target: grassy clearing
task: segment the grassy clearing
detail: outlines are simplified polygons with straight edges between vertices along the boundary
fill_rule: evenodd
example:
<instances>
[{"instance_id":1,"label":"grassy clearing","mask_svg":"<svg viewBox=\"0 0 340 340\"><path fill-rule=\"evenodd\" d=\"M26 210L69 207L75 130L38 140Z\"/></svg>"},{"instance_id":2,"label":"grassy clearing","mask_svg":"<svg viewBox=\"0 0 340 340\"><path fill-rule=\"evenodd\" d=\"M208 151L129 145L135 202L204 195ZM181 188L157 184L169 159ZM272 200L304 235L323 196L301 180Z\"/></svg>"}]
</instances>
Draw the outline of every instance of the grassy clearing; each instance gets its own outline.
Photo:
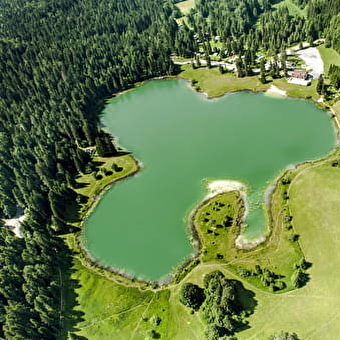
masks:
<instances>
[{"instance_id":1,"label":"grassy clearing","mask_svg":"<svg viewBox=\"0 0 340 340\"><path fill-rule=\"evenodd\" d=\"M333 110L337 116L338 120L340 120L340 100L338 100L332 107ZM340 131L339 132L340 134Z\"/></svg>"},{"instance_id":2,"label":"grassy clearing","mask_svg":"<svg viewBox=\"0 0 340 340\"><path fill-rule=\"evenodd\" d=\"M180 10L183 15L185 15L189 13L190 9L195 7L195 0L187 0L177 3L176 5Z\"/></svg>"},{"instance_id":3,"label":"grassy clearing","mask_svg":"<svg viewBox=\"0 0 340 340\"><path fill-rule=\"evenodd\" d=\"M272 6L277 9L284 7L287 7L291 16L295 16L306 17L306 15L305 11L300 8L291 0L284 0Z\"/></svg>"},{"instance_id":4,"label":"grassy clearing","mask_svg":"<svg viewBox=\"0 0 340 340\"><path fill-rule=\"evenodd\" d=\"M283 79L277 79L273 80L273 85L274 85L287 92L287 95L291 97L295 97L307 99L311 99L316 100L320 98L321 97L317 94L316 89L317 82L315 79L310 86L305 86L292 84L288 83L286 79L282 78Z\"/></svg>"},{"instance_id":5,"label":"grassy clearing","mask_svg":"<svg viewBox=\"0 0 340 340\"><path fill-rule=\"evenodd\" d=\"M77 334L92 340L127 339L145 339L148 330L154 330L162 335L167 334L168 324L168 309L169 291L165 290L158 292L146 291L142 292L136 288L123 286L94 273L86 268L76 259L72 279L78 282L78 288L75 290L78 295L77 300L79 304L75 309L75 313L82 313L82 321L76 326L80 330ZM159 316L162 320L158 326L154 326L151 322L150 318L155 315Z\"/></svg>"},{"instance_id":6,"label":"grassy clearing","mask_svg":"<svg viewBox=\"0 0 340 340\"><path fill-rule=\"evenodd\" d=\"M324 64L324 71L326 75L327 75L330 65L332 64L340 66L340 56L334 49L330 48L326 48L324 44L317 47L323 60Z\"/></svg>"},{"instance_id":7,"label":"grassy clearing","mask_svg":"<svg viewBox=\"0 0 340 340\"><path fill-rule=\"evenodd\" d=\"M214 67L210 69L203 67L197 69L193 69L191 65L182 65L181 67L182 71L179 76L191 80L195 79L197 82L196 86L199 90L201 92L207 93L209 97L216 97L221 96L229 92L234 92L243 90L247 90L255 92L261 91L265 91L270 85L265 83L265 85L261 84L257 77L250 77L238 78L233 74L227 73L222 75L219 71L218 67Z\"/></svg>"}]
</instances>

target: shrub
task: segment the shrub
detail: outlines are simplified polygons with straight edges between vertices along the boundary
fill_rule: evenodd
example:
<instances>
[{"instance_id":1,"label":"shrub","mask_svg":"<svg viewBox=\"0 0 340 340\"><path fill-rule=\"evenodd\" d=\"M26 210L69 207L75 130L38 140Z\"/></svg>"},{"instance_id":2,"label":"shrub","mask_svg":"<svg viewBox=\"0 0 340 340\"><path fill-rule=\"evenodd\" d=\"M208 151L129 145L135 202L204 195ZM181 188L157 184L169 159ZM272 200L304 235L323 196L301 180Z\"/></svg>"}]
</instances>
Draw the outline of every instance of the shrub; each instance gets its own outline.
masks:
<instances>
[{"instance_id":1,"label":"shrub","mask_svg":"<svg viewBox=\"0 0 340 340\"><path fill-rule=\"evenodd\" d=\"M297 234L293 234L289 235L289 240L293 242L295 242L299 239L299 235Z\"/></svg>"},{"instance_id":2,"label":"shrub","mask_svg":"<svg viewBox=\"0 0 340 340\"><path fill-rule=\"evenodd\" d=\"M150 323L154 326L158 326L161 322L161 318L159 316L155 315L153 315L150 319Z\"/></svg>"},{"instance_id":3,"label":"shrub","mask_svg":"<svg viewBox=\"0 0 340 340\"><path fill-rule=\"evenodd\" d=\"M246 269L239 267L237 270L239 275L243 277L249 277L250 275L250 271Z\"/></svg>"}]
</instances>

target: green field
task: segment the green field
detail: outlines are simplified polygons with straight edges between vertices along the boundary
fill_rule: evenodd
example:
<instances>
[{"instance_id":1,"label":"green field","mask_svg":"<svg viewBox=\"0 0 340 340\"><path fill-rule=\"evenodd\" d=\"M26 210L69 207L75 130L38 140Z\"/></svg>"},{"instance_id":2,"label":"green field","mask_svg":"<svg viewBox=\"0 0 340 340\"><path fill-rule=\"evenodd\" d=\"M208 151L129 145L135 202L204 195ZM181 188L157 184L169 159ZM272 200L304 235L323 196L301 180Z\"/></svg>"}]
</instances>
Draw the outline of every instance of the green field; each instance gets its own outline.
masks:
<instances>
[{"instance_id":1,"label":"green field","mask_svg":"<svg viewBox=\"0 0 340 340\"><path fill-rule=\"evenodd\" d=\"M271 227L272 231L268 241L262 244L252 251L240 250L235 247L235 240L240 231L240 219L243 214L243 204L237 192L230 192L216 196L199 208L194 219L201 240L202 248L202 255L201 260L203 264L220 264L236 277L242 275L239 273L245 270L252 274L243 279L247 281L254 287L263 291L272 292L272 287L264 285L260 280L260 276L254 275L256 265L260 265L262 269L267 269L281 277L277 280L284 282L286 287L282 292L293 289L290 279L295 269L295 265L303 258L303 254L300 249L299 243L290 241L289 237L294 233L293 229L287 230L283 221L285 215L280 213L278 207L284 207L282 200L282 185L279 185L274 195L273 204L273 213L275 217ZM226 217L229 225L225 226Z\"/></svg>"},{"instance_id":2,"label":"green field","mask_svg":"<svg viewBox=\"0 0 340 340\"><path fill-rule=\"evenodd\" d=\"M306 15L305 10L300 9L292 0L284 0L272 6L277 9L283 7L287 7L291 16L296 16L305 17Z\"/></svg>"},{"instance_id":3,"label":"green field","mask_svg":"<svg viewBox=\"0 0 340 340\"><path fill-rule=\"evenodd\" d=\"M246 90L257 92L266 90L270 85L265 83L265 85L261 84L257 77L251 77L237 78L234 74L228 73L221 75L217 66L210 69L204 67L193 69L191 65L187 64L181 66L182 71L179 76L183 78L197 81L196 88L201 92L207 93L209 97L216 97L224 95L225 93Z\"/></svg>"},{"instance_id":4,"label":"green field","mask_svg":"<svg viewBox=\"0 0 340 340\"><path fill-rule=\"evenodd\" d=\"M130 175L138 171L138 164L130 154L120 156L107 158L99 157L94 157L93 161L96 163L96 169L95 173L83 174L76 179L76 185L75 192L86 199L86 201L80 205L78 212L79 218L78 222L72 223L78 227L82 220L96 201L98 199L98 195L103 193L103 190L109 186L112 183L120 179ZM99 175L103 177L100 180L96 179L94 175L98 176ZM106 175L104 171L112 171L112 174ZM115 170L115 165L117 170Z\"/></svg>"},{"instance_id":5,"label":"green field","mask_svg":"<svg viewBox=\"0 0 340 340\"><path fill-rule=\"evenodd\" d=\"M334 49L330 48L326 48L324 44L317 47L323 60L324 64L324 71L326 75L327 75L330 65L332 64L340 66L340 56Z\"/></svg>"},{"instance_id":6,"label":"green field","mask_svg":"<svg viewBox=\"0 0 340 340\"><path fill-rule=\"evenodd\" d=\"M187 0L177 3L176 5L180 10L183 15L185 15L189 13L190 9L195 7L195 0Z\"/></svg>"}]
</instances>

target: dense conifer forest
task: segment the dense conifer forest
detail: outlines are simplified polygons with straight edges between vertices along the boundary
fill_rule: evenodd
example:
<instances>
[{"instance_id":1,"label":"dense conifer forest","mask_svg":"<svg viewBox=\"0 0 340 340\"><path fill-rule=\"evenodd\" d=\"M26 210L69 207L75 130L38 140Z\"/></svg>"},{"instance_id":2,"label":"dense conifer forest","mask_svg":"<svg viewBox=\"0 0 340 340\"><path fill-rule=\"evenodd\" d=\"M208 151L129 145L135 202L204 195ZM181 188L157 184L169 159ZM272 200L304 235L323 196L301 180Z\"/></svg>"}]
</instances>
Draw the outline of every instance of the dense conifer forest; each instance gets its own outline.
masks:
<instances>
[{"instance_id":1,"label":"dense conifer forest","mask_svg":"<svg viewBox=\"0 0 340 340\"><path fill-rule=\"evenodd\" d=\"M226 1L214 0L198 0L195 7L188 15L188 27L185 23L181 29L188 47L194 33L197 35L198 40L203 43L206 56L211 54L210 40L216 37L223 42L223 47L218 51L222 57L230 55L250 55L249 64L253 55L260 50L270 55L275 55L293 44L297 44L303 41L312 42L321 37L327 37L326 45L339 51L339 34L334 34L339 28L339 20L340 2L336 0L324 1L326 0L294 1L306 14L305 16L292 16L286 6L273 10L271 6L281 1L273 0L230 0ZM197 47L193 46L190 52L189 48L184 51L178 48L177 52L188 57L193 56L193 52L197 51Z\"/></svg>"},{"instance_id":2,"label":"dense conifer forest","mask_svg":"<svg viewBox=\"0 0 340 340\"><path fill-rule=\"evenodd\" d=\"M307 18L291 16L286 9L271 11L272 0L197 0L197 7L190 12L187 24L178 25L174 19L179 13L174 4L178 1L146 0L0 0L0 218L9 218L15 215L18 206L24 209L26 217L21 227L23 238L18 238L5 227L0 227L0 339L58 339L62 323L61 290L71 264L71 253L59 235L72 232L63 213L64 202L78 200L73 188L76 174L92 171L91 159L84 151L84 147L95 146L104 154L113 153L117 150L108 143L108 136L99 128L98 113L102 107L103 99L130 86L135 82L158 76L174 74L176 69L169 57L172 53L191 57L197 49L195 34L205 43L205 48L209 49L209 40L214 36L220 36L228 54L238 54L248 50L254 53L260 49L276 53L294 43L326 36L326 44L340 52L339 16L340 4L339 0L293 0L298 5L307 10Z\"/></svg>"}]
</instances>

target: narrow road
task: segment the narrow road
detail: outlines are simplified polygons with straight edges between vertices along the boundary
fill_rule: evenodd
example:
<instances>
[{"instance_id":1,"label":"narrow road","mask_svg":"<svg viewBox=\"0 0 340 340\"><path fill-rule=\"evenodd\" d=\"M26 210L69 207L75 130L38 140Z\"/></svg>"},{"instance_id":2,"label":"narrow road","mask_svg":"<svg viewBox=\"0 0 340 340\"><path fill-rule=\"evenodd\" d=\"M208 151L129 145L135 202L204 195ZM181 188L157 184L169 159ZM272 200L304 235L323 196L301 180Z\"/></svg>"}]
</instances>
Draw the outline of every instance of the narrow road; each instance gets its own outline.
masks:
<instances>
[{"instance_id":1,"label":"narrow road","mask_svg":"<svg viewBox=\"0 0 340 340\"><path fill-rule=\"evenodd\" d=\"M225 63L224 61L211 61L211 65L214 66L216 66L221 65L227 69L231 70L235 70L236 68L234 64ZM172 59L173 63L177 65L181 65L192 64L192 62L191 60L185 61L179 62L181 61L175 61ZM207 61L203 59L200 59L200 63L203 65L206 65L207 63Z\"/></svg>"}]
</instances>

